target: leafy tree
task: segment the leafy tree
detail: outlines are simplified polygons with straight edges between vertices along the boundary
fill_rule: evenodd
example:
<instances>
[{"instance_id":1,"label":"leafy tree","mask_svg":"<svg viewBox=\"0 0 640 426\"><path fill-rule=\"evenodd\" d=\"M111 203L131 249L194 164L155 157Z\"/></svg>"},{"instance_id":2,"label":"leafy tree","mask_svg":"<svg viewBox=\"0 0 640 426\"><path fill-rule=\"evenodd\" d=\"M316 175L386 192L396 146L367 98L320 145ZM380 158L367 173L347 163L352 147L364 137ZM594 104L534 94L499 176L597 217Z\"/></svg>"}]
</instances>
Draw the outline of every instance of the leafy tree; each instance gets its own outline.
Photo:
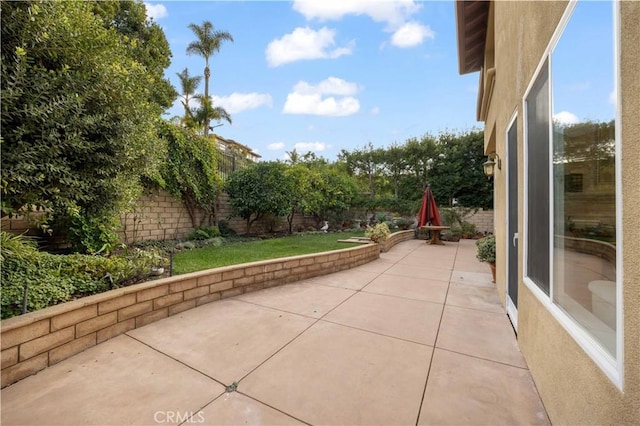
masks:
<instances>
[{"instance_id":1,"label":"leafy tree","mask_svg":"<svg viewBox=\"0 0 640 426\"><path fill-rule=\"evenodd\" d=\"M224 41L234 41L232 35L226 31L215 30L213 24L209 21L205 21L200 25L192 23L188 26L196 36L197 40L190 43L187 47L187 53L202 56L205 60L204 76L205 80L205 87L204 98L211 108L209 93L209 81L211 74L209 63L209 59L214 53L218 52ZM204 122L204 134L208 135L210 119L215 117L206 116ZM209 111L205 108L205 113Z\"/></svg>"},{"instance_id":2,"label":"leafy tree","mask_svg":"<svg viewBox=\"0 0 640 426\"><path fill-rule=\"evenodd\" d=\"M308 169L304 164L295 163L286 167L287 178L291 181L291 193L288 202L288 212L286 217L288 224L288 231L290 235L293 231L293 220L296 212L305 212L309 210L310 199L314 194L313 190L315 186L320 180L318 174Z\"/></svg>"},{"instance_id":3,"label":"leafy tree","mask_svg":"<svg viewBox=\"0 0 640 426\"><path fill-rule=\"evenodd\" d=\"M224 187L229 197L229 202L233 208L236 215L246 220L246 233L250 233L252 223L268 215L282 217L288 214L290 210L293 186L292 181L287 175L286 165L279 162L260 162L251 165L230 175L226 182Z\"/></svg>"},{"instance_id":4,"label":"leafy tree","mask_svg":"<svg viewBox=\"0 0 640 426\"><path fill-rule=\"evenodd\" d=\"M344 162L348 171L351 175L356 176L364 180L363 186L367 188L371 199L375 198L380 181L380 172L382 168L382 160L384 152L381 148L376 149L370 142L362 149L357 149L352 152L342 150L338 157L340 161Z\"/></svg>"},{"instance_id":5,"label":"leafy tree","mask_svg":"<svg viewBox=\"0 0 640 426\"><path fill-rule=\"evenodd\" d=\"M150 101L158 104L166 109L172 106L177 94L169 79L164 78L164 70L170 66L172 56L168 42L162 28L146 16L146 8L143 2L132 0L121 0L117 1L92 1L94 13L101 17L105 28L116 30L127 44L132 57L145 67L146 72L154 79L150 89Z\"/></svg>"},{"instance_id":6,"label":"leafy tree","mask_svg":"<svg viewBox=\"0 0 640 426\"><path fill-rule=\"evenodd\" d=\"M162 173L168 191L174 195L180 197L188 211L194 228L198 228L206 224L211 225L216 223L215 209L217 198L221 190L222 184L221 179L217 170L218 151L211 139L198 135L190 129L162 121L158 125L159 136L167 143L167 161ZM199 209L203 210L206 214L202 216L197 215Z\"/></svg>"},{"instance_id":7,"label":"leafy tree","mask_svg":"<svg viewBox=\"0 0 640 426\"><path fill-rule=\"evenodd\" d=\"M483 173L483 164L486 160L484 153L484 136L482 131L474 130L459 134L445 133L439 135L437 143L438 154L433 162L433 168L430 172L431 178L431 186L437 201L442 205L451 205L453 198L457 199L460 206L478 208L491 208L493 203L493 185Z\"/></svg>"},{"instance_id":8,"label":"leafy tree","mask_svg":"<svg viewBox=\"0 0 640 426\"><path fill-rule=\"evenodd\" d=\"M397 199L399 194L399 185L401 180L408 172L409 163L408 163L406 146L402 146L394 144L384 151L383 162L383 166L387 174L391 179L393 190L393 195L394 199Z\"/></svg>"},{"instance_id":9,"label":"leafy tree","mask_svg":"<svg viewBox=\"0 0 640 426\"><path fill-rule=\"evenodd\" d=\"M309 155L305 154L301 165L307 169L308 186L300 204L300 213L309 214L314 216L318 224L329 219L329 215L339 216L351 207L359 192L358 184L355 179L344 171L339 164L331 164L321 158L316 158L314 154Z\"/></svg>"},{"instance_id":10,"label":"leafy tree","mask_svg":"<svg viewBox=\"0 0 640 426\"><path fill-rule=\"evenodd\" d=\"M127 15L129 25L139 19L140 28L151 25L140 15L116 14L110 21L97 11L95 2L69 1L30 2L1 2L2 36L1 58L2 160L2 210L4 214L33 206L50 208L61 226L70 219L69 212L77 212L89 223L108 225L126 202L136 198L140 191L142 177L160 181L159 166L164 155L164 148L153 129L167 102L158 101L158 73L149 69L155 66L160 70L164 64L160 33L151 29L145 48L149 55L145 57L137 40L124 34L128 24L116 24L123 16ZM154 42L158 43L157 56L153 56Z\"/></svg>"},{"instance_id":11,"label":"leafy tree","mask_svg":"<svg viewBox=\"0 0 640 426\"><path fill-rule=\"evenodd\" d=\"M405 147L407 156L406 160L410 171L413 175L417 184L416 191L419 192L419 198L421 198L423 192L429 183L430 172L433 168L433 164L437 155L436 148L436 140L433 136L426 134L419 140L416 138L411 138L406 141Z\"/></svg>"}]
</instances>

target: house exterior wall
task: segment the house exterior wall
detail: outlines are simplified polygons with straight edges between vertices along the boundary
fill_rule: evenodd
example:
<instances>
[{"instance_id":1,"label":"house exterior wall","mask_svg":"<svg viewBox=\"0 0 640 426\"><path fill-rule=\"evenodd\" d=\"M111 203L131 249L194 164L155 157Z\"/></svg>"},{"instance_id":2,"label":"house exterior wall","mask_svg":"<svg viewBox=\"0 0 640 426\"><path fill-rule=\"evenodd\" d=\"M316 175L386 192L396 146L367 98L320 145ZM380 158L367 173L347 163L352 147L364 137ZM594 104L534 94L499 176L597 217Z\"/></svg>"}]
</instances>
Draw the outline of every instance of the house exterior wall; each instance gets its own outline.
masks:
<instances>
[{"instance_id":1,"label":"house exterior wall","mask_svg":"<svg viewBox=\"0 0 640 426\"><path fill-rule=\"evenodd\" d=\"M640 234L638 217L640 212L640 123L638 119L640 108L640 29L640 2L624 1L620 3L621 13L620 67L622 102L622 209L623 237L622 248L623 270L624 347L623 391L619 390L523 282L523 237L519 241L518 340L550 418L553 424L640 424L640 261ZM497 286L501 299L505 303L507 237L506 232L506 131L513 114L517 111L519 183L519 229L522 236L524 228L524 114L522 100L540 61L569 2L498 2L491 4L494 22L489 22L489 34L493 28L495 44L485 49L495 49L495 84L489 103L485 124L485 153L496 151L503 160L502 170L496 169L494 202L497 245Z\"/></svg>"}]
</instances>

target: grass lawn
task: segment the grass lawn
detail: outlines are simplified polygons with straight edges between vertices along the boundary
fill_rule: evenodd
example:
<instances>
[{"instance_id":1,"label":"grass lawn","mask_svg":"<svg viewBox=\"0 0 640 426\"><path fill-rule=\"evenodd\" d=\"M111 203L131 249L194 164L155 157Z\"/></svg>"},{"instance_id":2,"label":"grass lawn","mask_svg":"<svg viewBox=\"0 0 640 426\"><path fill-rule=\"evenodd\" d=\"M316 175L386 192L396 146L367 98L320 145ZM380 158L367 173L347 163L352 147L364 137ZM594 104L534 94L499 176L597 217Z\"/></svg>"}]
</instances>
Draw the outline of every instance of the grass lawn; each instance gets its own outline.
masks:
<instances>
[{"instance_id":1,"label":"grass lawn","mask_svg":"<svg viewBox=\"0 0 640 426\"><path fill-rule=\"evenodd\" d=\"M346 239L353 236L364 236L363 232L350 232L292 236L247 242L238 242L226 243L219 247L212 246L179 252L173 256L173 274L178 275L213 268L250 262L333 250L354 247L356 244L344 243L338 243L338 239Z\"/></svg>"}]
</instances>

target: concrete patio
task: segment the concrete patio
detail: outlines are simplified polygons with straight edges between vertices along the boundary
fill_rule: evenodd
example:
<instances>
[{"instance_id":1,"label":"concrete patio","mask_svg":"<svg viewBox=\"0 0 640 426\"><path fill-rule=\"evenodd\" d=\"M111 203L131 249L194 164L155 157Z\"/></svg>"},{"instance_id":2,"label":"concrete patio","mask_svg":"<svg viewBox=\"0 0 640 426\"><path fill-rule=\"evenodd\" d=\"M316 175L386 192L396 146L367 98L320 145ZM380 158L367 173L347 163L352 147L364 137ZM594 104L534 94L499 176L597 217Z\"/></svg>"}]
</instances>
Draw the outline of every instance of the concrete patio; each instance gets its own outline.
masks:
<instances>
[{"instance_id":1,"label":"concrete patio","mask_svg":"<svg viewBox=\"0 0 640 426\"><path fill-rule=\"evenodd\" d=\"M417 425L436 424L550 424L486 266L475 259L475 241L466 240L435 247L420 240L409 240L394 247L380 259L357 268L207 304L129 332L87 350L2 390L1 419L3 425L240 424Z\"/></svg>"}]
</instances>

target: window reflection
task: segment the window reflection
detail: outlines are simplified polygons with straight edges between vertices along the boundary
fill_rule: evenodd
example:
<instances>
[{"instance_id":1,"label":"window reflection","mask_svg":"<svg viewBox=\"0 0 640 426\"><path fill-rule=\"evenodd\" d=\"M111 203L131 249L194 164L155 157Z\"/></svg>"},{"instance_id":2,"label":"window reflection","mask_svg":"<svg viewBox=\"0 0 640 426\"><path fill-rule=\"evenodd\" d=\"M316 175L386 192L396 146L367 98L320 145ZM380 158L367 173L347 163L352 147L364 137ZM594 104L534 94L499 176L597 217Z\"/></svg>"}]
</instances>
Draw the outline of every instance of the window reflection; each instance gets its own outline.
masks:
<instances>
[{"instance_id":1,"label":"window reflection","mask_svg":"<svg viewBox=\"0 0 640 426\"><path fill-rule=\"evenodd\" d=\"M611 101L614 81L613 70L613 20L611 3L579 2L552 55L553 155L553 191L554 243L553 300L560 306L594 337L615 357L616 303L616 251L615 108Z\"/></svg>"}]
</instances>

